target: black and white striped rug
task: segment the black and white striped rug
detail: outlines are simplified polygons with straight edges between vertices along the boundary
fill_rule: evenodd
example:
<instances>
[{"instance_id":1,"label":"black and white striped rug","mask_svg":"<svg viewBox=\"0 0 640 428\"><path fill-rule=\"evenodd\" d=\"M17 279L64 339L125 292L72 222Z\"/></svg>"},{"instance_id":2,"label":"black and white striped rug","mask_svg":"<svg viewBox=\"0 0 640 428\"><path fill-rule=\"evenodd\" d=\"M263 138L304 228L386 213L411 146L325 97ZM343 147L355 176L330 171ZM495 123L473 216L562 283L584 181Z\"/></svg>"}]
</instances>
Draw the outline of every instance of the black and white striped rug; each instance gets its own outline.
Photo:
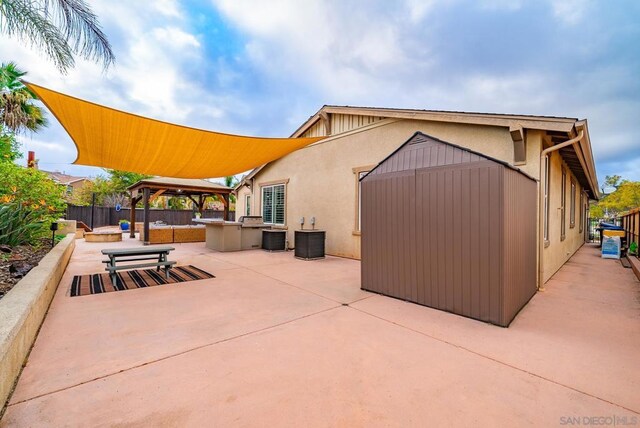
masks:
<instances>
[{"instance_id":1,"label":"black and white striped rug","mask_svg":"<svg viewBox=\"0 0 640 428\"><path fill-rule=\"evenodd\" d=\"M203 270L191 265L186 266L177 266L170 269L170 279L166 278L163 270L159 271L152 269L122 271L117 273L116 284L112 284L111 278L108 273L95 274L74 276L71 286L70 295L71 297L95 294L161 285L185 282L206 279L215 278L215 276Z\"/></svg>"}]
</instances>

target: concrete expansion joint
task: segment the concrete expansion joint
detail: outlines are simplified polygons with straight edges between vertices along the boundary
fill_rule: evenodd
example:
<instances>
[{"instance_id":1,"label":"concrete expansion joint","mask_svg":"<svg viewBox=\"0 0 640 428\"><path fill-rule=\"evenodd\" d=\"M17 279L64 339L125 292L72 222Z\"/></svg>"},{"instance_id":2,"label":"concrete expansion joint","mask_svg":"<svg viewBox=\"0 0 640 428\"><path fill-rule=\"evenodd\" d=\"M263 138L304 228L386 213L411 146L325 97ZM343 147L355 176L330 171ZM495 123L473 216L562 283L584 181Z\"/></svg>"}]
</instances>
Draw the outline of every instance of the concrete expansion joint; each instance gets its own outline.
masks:
<instances>
[{"instance_id":1,"label":"concrete expansion joint","mask_svg":"<svg viewBox=\"0 0 640 428\"><path fill-rule=\"evenodd\" d=\"M353 307L351 308L372 317L426 337L467 352L490 361L521 372L553 384L573 391L620 408L640 416L640 410L635 410L622 405L592 394L543 376L521 368L481 353L475 351L460 345L444 340L440 338L384 318L370 313L358 308Z\"/></svg>"}]
</instances>

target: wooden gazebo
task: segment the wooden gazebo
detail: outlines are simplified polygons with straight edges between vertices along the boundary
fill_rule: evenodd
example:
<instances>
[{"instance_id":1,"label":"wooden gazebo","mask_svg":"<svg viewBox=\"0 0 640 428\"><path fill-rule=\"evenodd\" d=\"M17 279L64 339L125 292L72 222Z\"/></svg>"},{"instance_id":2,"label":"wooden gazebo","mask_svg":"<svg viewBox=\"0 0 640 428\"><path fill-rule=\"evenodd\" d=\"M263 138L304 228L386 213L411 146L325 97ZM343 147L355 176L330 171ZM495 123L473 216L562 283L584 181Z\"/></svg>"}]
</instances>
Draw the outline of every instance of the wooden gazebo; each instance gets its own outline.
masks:
<instances>
[{"instance_id":1,"label":"wooden gazebo","mask_svg":"<svg viewBox=\"0 0 640 428\"><path fill-rule=\"evenodd\" d=\"M206 198L210 196L218 196L224 206L224 220L228 220L229 208L229 195L233 190L232 188L219 184L199 179L190 179L159 177L152 177L138 182L129 187L131 198L130 238L135 238L135 232L136 213L135 206L140 200L144 200L144 236L149 237L149 206L152 201L160 196L176 196L189 198L197 208L198 212L202 213Z\"/></svg>"}]
</instances>

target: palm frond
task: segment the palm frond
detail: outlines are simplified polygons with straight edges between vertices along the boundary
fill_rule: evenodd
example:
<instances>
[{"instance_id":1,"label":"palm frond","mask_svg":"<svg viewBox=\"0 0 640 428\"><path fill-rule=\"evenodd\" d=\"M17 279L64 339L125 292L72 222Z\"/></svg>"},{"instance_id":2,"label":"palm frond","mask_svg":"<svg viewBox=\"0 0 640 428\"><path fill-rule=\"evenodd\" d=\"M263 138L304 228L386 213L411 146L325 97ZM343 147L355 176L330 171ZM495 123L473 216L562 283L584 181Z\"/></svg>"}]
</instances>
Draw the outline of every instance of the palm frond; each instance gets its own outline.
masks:
<instances>
[{"instance_id":1,"label":"palm frond","mask_svg":"<svg viewBox=\"0 0 640 428\"><path fill-rule=\"evenodd\" d=\"M97 17L91 10L87 3L82 0L42 0L44 3L45 16L51 16L59 26L67 41L71 41L74 52L86 59L90 59L98 62L102 62L105 69L113 63L115 59L110 43L100 27Z\"/></svg>"},{"instance_id":2,"label":"palm frond","mask_svg":"<svg viewBox=\"0 0 640 428\"><path fill-rule=\"evenodd\" d=\"M58 69L64 73L74 65L73 51L67 40L56 26L48 20L42 8L35 7L35 2L24 0L0 0L0 30L16 37L42 50L51 58Z\"/></svg>"}]
</instances>

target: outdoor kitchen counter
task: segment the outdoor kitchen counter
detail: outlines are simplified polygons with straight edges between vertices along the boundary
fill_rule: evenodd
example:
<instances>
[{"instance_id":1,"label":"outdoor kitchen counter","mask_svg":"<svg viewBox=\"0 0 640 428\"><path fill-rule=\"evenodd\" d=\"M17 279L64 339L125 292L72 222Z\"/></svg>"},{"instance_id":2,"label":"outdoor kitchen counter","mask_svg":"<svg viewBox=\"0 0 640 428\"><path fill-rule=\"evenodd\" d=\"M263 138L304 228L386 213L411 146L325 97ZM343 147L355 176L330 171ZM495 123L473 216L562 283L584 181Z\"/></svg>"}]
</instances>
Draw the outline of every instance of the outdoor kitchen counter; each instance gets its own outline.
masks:
<instances>
[{"instance_id":1,"label":"outdoor kitchen counter","mask_svg":"<svg viewBox=\"0 0 640 428\"><path fill-rule=\"evenodd\" d=\"M263 224L245 224L241 222L234 222L211 219L194 219L193 222L206 225L205 240L205 246L210 249L223 252L260 248L261 242L261 233L262 229L270 227Z\"/></svg>"}]
</instances>

